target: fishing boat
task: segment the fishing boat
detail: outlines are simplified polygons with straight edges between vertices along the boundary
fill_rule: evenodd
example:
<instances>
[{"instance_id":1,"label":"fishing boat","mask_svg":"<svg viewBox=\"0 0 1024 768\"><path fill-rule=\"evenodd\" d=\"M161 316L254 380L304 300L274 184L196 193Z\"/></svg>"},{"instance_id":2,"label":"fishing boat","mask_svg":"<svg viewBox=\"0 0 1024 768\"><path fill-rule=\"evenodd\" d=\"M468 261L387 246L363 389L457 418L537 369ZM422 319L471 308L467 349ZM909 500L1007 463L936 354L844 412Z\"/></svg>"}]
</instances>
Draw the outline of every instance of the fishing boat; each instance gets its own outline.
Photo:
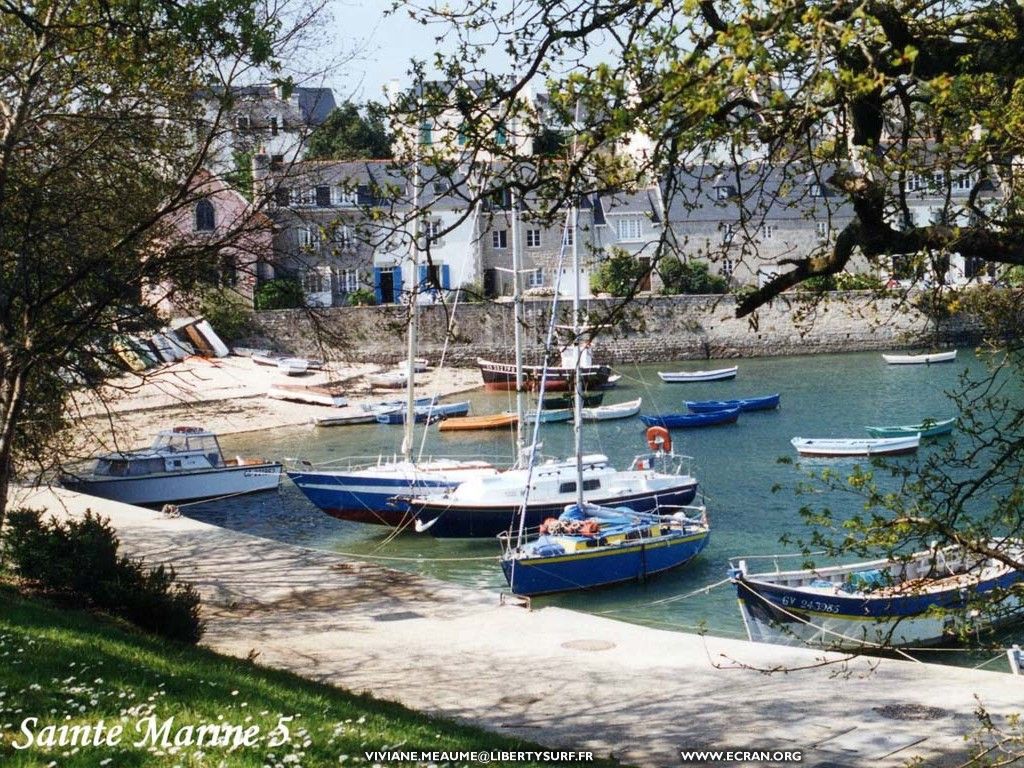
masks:
<instances>
[{"instance_id":1,"label":"fishing boat","mask_svg":"<svg viewBox=\"0 0 1024 768\"><path fill-rule=\"evenodd\" d=\"M337 386L323 385L315 385L273 384L268 390L267 395L271 398L297 402L335 407L343 407L349 402L344 390Z\"/></svg>"},{"instance_id":2,"label":"fishing boat","mask_svg":"<svg viewBox=\"0 0 1024 768\"><path fill-rule=\"evenodd\" d=\"M882 357L887 364L894 365L918 365L923 364L928 365L937 363L952 362L956 360L957 350L951 350L946 352L921 354L909 354L905 355L891 354L883 354Z\"/></svg>"},{"instance_id":3,"label":"fishing boat","mask_svg":"<svg viewBox=\"0 0 1024 768\"><path fill-rule=\"evenodd\" d=\"M487 415L452 417L444 419L438 427L439 432L490 430L515 428L519 417L514 413L500 413Z\"/></svg>"},{"instance_id":4,"label":"fishing boat","mask_svg":"<svg viewBox=\"0 0 1024 768\"><path fill-rule=\"evenodd\" d=\"M659 426L668 429L674 429L697 428L722 425L736 422L740 413L740 409L737 407L728 409L698 413L651 415L641 415L640 419L648 426Z\"/></svg>"},{"instance_id":5,"label":"fishing boat","mask_svg":"<svg viewBox=\"0 0 1024 768\"><path fill-rule=\"evenodd\" d=\"M737 408L742 412L747 412L763 410L772 410L778 408L780 403L780 394L725 400L693 401L685 401L685 405L689 411L696 413L704 413Z\"/></svg>"},{"instance_id":6,"label":"fishing boat","mask_svg":"<svg viewBox=\"0 0 1024 768\"><path fill-rule=\"evenodd\" d=\"M610 420L634 417L639 413L642 403L642 398L636 398L638 399L616 404L602 405L597 407L589 408L585 407L581 409L581 416L582 420L597 421Z\"/></svg>"},{"instance_id":7,"label":"fishing boat","mask_svg":"<svg viewBox=\"0 0 1024 768\"><path fill-rule=\"evenodd\" d=\"M896 438L844 439L814 439L795 437L790 442L801 456L833 458L909 454L917 451L920 441L920 434Z\"/></svg>"},{"instance_id":8,"label":"fishing boat","mask_svg":"<svg viewBox=\"0 0 1024 768\"><path fill-rule=\"evenodd\" d=\"M157 504L210 498L276 489L279 483L282 467L280 463L257 459L225 459L215 434L199 427L181 426L159 432L150 448L135 451L110 453L97 459L91 471L81 473L65 472L60 480L66 488L87 494L132 504Z\"/></svg>"},{"instance_id":9,"label":"fishing boat","mask_svg":"<svg viewBox=\"0 0 1024 768\"><path fill-rule=\"evenodd\" d=\"M572 409L573 405L573 399L571 395L562 395L551 397L544 397L541 401L541 409L546 410L555 410ZM582 396L582 403L583 407L591 408L599 406L603 402L604 392L600 391Z\"/></svg>"},{"instance_id":10,"label":"fishing boat","mask_svg":"<svg viewBox=\"0 0 1024 768\"><path fill-rule=\"evenodd\" d=\"M557 517L545 520L535 533L530 531L526 537L505 533L499 536L503 551L501 564L512 593L530 596L600 587L630 581L643 581L654 574L684 565L700 553L708 543L709 527L705 507L680 507L669 514L641 513L625 508L573 504Z\"/></svg>"},{"instance_id":11,"label":"fishing boat","mask_svg":"<svg viewBox=\"0 0 1024 768\"><path fill-rule=\"evenodd\" d=\"M731 564L730 577L736 587L744 622L751 641L811 645L847 650L939 643L959 631L985 629L1020 617L1024 603L1009 590L1024 578L1023 573L990 556L968 553L956 546L929 549L909 556L814 569L749 573L746 559ZM1020 541L995 541L986 543L987 549L1006 551L1018 560L1024 552ZM977 603L980 596L996 597L991 606Z\"/></svg>"},{"instance_id":12,"label":"fishing boat","mask_svg":"<svg viewBox=\"0 0 1024 768\"><path fill-rule=\"evenodd\" d=\"M571 347L562 351L559 366L531 365L521 365L522 375L526 389L540 392L542 380L544 391L567 391L572 389L572 384L577 374L576 351ZM516 391L517 364L491 361L480 358L477 362L486 390ZM607 386L612 375L611 368L603 365L594 365L590 346L580 347L579 377L584 390L600 389Z\"/></svg>"},{"instance_id":13,"label":"fishing boat","mask_svg":"<svg viewBox=\"0 0 1024 768\"><path fill-rule=\"evenodd\" d=\"M919 434L922 438L933 437L950 434L955 426L956 417L943 420L926 419L918 424L891 426L869 426L865 428L872 437L881 438L890 438L908 436Z\"/></svg>"},{"instance_id":14,"label":"fishing boat","mask_svg":"<svg viewBox=\"0 0 1024 768\"><path fill-rule=\"evenodd\" d=\"M683 371L677 372L665 372L659 371L658 374L662 381L669 383L688 383L725 380L735 378L738 370L738 366L733 366L727 368L687 372Z\"/></svg>"},{"instance_id":15,"label":"fishing boat","mask_svg":"<svg viewBox=\"0 0 1024 768\"><path fill-rule=\"evenodd\" d=\"M425 405L415 406L414 411L416 423L426 423L448 418L450 416L465 416L469 412L470 404L467 400L454 403L429 403ZM405 408L400 407L392 410L385 410L376 414L377 423L392 425L405 423L407 416Z\"/></svg>"},{"instance_id":16,"label":"fishing boat","mask_svg":"<svg viewBox=\"0 0 1024 768\"><path fill-rule=\"evenodd\" d=\"M328 416L315 416L311 418L311 422L314 426L321 427L350 426L349 425L367 424L376 422L376 414L357 406L345 406Z\"/></svg>"}]
</instances>

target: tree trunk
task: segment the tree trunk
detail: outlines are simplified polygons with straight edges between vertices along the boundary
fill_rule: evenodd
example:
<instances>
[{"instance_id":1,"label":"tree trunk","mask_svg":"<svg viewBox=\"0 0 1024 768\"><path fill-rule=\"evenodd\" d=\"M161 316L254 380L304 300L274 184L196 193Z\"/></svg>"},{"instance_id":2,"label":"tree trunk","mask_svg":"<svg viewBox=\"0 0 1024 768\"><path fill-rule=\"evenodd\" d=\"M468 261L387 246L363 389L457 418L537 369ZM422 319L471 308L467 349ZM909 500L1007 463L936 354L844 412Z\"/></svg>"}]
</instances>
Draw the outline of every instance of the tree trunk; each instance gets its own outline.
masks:
<instances>
[{"instance_id":1,"label":"tree trunk","mask_svg":"<svg viewBox=\"0 0 1024 768\"><path fill-rule=\"evenodd\" d=\"M17 415L21 408L24 393L22 375L13 373L0 382L0 565L3 564L4 557L3 538L10 481L13 470L13 445L17 423Z\"/></svg>"}]
</instances>

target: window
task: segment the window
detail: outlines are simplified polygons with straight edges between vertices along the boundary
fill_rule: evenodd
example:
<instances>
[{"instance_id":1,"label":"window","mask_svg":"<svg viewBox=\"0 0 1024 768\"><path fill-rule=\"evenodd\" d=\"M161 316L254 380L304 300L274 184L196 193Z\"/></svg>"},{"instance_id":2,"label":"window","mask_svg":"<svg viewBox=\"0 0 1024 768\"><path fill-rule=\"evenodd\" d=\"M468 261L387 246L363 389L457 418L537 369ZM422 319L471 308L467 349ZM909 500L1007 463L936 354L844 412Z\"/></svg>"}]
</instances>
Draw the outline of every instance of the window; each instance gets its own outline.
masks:
<instances>
[{"instance_id":1,"label":"window","mask_svg":"<svg viewBox=\"0 0 1024 768\"><path fill-rule=\"evenodd\" d=\"M500 124L496 127L495 136L495 142L497 146L504 146L507 142L507 136L506 131L504 125Z\"/></svg>"},{"instance_id":2,"label":"window","mask_svg":"<svg viewBox=\"0 0 1024 768\"><path fill-rule=\"evenodd\" d=\"M715 187L716 195L716 200L723 201L728 200L736 195L736 188L730 185L719 185Z\"/></svg>"},{"instance_id":3,"label":"window","mask_svg":"<svg viewBox=\"0 0 1024 768\"><path fill-rule=\"evenodd\" d=\"M275 190L274 195L275 201L278 206L284 207L289 205L291 197L291 193L288 187L280 186Z\"/></svg>"},{"instance_id":4,"label":"window","mask_svg":"<svg viewBox=\"0 0 1024 768\"><path fill-rule=\"evenodd\" d=\"M278 135L278 130L279 126L277 117L272 115L267 118L270 131L272 136Z\"/></svg>"},{"instance_id":5,"label":"window","mask_svg":"<svg viewBox=\"0 0 1024 768\"><path fill-rule=\"evenodd\" d=\"M360 286L358 269L342 269L339 273L338 278L339 286L339 290L344 293L351 293L357 291Z\"/></svg>"},{"instance_id":6,"label":"window","mask_svg":"<svg viewBox=\"0 0 1024 768\"><path fill-rule=\"evenodd\" d=\"M420 125L419 134L419 143L422 145L432 145L432 127L429 122L425 122Z\"/></svg>"},{"instance_id":7,"label":"window","mask_svg":"<svg viewBox=\"0 0 1024 768\"><path fill-rule=\"evenodd\" d=\"M640 217L636 216L626 217L618 219L616 226L618 240L623 241L637 241L641 239L642 227L642 222Z\"/></svg>"},{"instance_id":8,"label":"window","mask_svg":"<svg viewBox=\"0 0 1024 768\"><path fill-rule=\"evenodd\" d=\"M251 125L251 121L248 115L242 115L235 118L235 127L240 130L246 130L250 129Z\"/></svg>"},{"instance_id":9,"label":"window","mask_svg":"<svg viewBox=\"0 0 1024 768\"><path fill-rule=\"evenodd\" d=\"M538 248L541 246L541 229L526 229L526 243L527 247Z\"/></svg>"},{"instance_id":10,"label":"window","mask_svg":"<svg viewBox=\"0 0 1024 768\"><path fill-rule=\"evenodd\" d=\"M776 225L771 225L766 224L762 226L763 239L768 240L774 239L774 237L776 230Z\"/></svg>"},{"instance_id":11,"label":"window","mask_svg":"<svg viewBox=\"0 0 1024 768\"><path fill-rule=\"evenodd\" d=\"M572 246L574 243L574 232L572 228L567 228L563 230L563 244L567 246Z\"/></svg>"},{"instance_id":12,"label":"window","mask_svg":"<svg viewBox=\"0 0 1024 768\"><path fill-rule=\"evenodd\" d=\"M314 250L318 248L320 244L320 234L319 229L313 226L309 226L298 229L298 243L300 247L305 249Z\"/></svg>"},{"instance_id":13,"label":"window","mask_svg":"<svg viewBox=\"0 0 1024 768\"><path fill-rule=\"evenodd\" d=\"M271 157L271 164L275 166L283 165L284 161L284 154L273 154Z\"/></svg>"},{"instance_id":14,"label":"window","mask_svg":"<svg viewBox=\"0 0 1024 768\"><path fill-rule=\"evenodd\" d=\"M321 293L326 291L324 284L325 282L324 277L317 269L309 269L303 273L302 280L303 291L307 294Z\"/></svg>"},{"instance_id":15,"label":"window","mask_svg":"<svg viewBox=\"0 0 1024 768\"><path fill-rule=\"evenodd\" d=\"M427 220L425 224L425 233L429 243L438 244L441 240L442 222L438 219Z\"/></svg>"},{"instance_id":16,"label":"window","mask_svg":"<svg viewBox=\"0 0 1024 768\"><path fill-rule=\"evenodd\" d=\"M358 203L358 196L355 189L340 186L335 188L335 204L347 207L355 207Z\"/></svg>"},{"instance_id":17,"label":"window","mask_svg":"<svg viewBox=\"0 0 1024 768\"><path fill-rule=\"evenodd\" d=\"M726 258L728 259L722 259L720 271L721 275L728 280L732 278L735 267L735 260Z\"/></svg>"},{"instance_id":18,"label":"window","mask_svg":"<svg viewBox=\"0 0 1024 768\"><path fill-rule=\"evenodd\" d=\"M296 188L291 190L291 204L298 206L312 206L316 201L316 190L313 188L304 188L302 189Z\"/></svg>"},{"instance_id":19,"label":"window","mask_svg":"<svg viewBox=\"0 0 1024 768\"><path fill-rule=\"evenodd\" d=\"M818 239L822 241L827 241L829 238L829 226L827 222L821 221L816 222L816 228Z\"/></svg>"},{"instance_id":20,"label":"window","mask_svg":"<svg viewBox=\"0 0 1024 768\"><path fill-rule=\"evenodd\" d=\"M725 224L723 230L723 240L722 238L723 245L727 246L731 244L735 233L734 225L730 224Z\"/></svg>"},{"instance_id":21,"label":"window","mask_svg":"<svg viewBox=\"0 0 1024 768\"><path fill-rule=\"evenodd\" d=\"M331 206L331 201L330 186L317 186L315 189L315 200L316 206L322 208Z\"/></svg>"},{"instance_id":22,"label":"window","mask_svg":"<svg viewBox=\"0 0 1024 768\"><path fill-rule=\"evenodd\" d=\"M968 193L973 187L975 183L975 178L972 173L957 173L953 178L952 185L952 191L955 193Z\"/></svg>"},{"instance_id":23,"label":"window","mask_svg":"<svg viewBox=\"0 0 1024 768\"><path fill-rule=\"evenodd\" d=\"M195 231L213 232L215 228L215 212L213 204L208 200L203 200L197 201L195 209Z\"/></svg>"},{"instance_id":24,"label":"window","mask_svg":"<svg viewBox=\"0 0 1024 768\"><path fill-rule=\"evenodd\" d=\"M809 187L809 193L811 197L824 197L824 190L821 184L817 183L812 183Z\"/></svg>"},{"instance_id":25,"label":"window","mask_svg":"<svg viewBox=\"0 0 1024 768\"><path fill-rule=\"evenodd\" d=\"M464 146L468 141L465 125L460 125L460 126L457 132L456 140L459 147Z\"/></svg>"},{"instance_id":26,"label":"window","mask_svg":"<svg viewBox=\"0 0 1024 768\"><path fill-rule=\"evenodd\" d=\"M449 180L445 179L440 179L432 182L434 196L442 196L448 193L451 189L451 184Z\"/></svg>"},{"instance_id":27,"label":"window","mask_svg":"<svg viewBox=\"0 0 1024 768\"><path fill-rule=\"evenodd\" d=\"M507 248L507 230L501 228L501 230L492 230L492 247L496 249L503 249Z\"/></svg>"},{"instance_id":28,"label":"window","mask_svg":"<svg viewBox=\"0 0 1024 768\"><path fill-rule=\"evenodd\" d=\"M540 267L527 272L527 287L532 288L544 286L544 270Z\"/></svg>"},{"instance_id":29,"label":"window","mask_svg":"<svg viewBox=\"0 0 1024 768\"><path fill-rule=\"evenodd\" d=\"M353 234L351 228L347 225L338 224L333 231L333 241L343 249L351 248L354 244Z\"/></svg>"}]
</instances>

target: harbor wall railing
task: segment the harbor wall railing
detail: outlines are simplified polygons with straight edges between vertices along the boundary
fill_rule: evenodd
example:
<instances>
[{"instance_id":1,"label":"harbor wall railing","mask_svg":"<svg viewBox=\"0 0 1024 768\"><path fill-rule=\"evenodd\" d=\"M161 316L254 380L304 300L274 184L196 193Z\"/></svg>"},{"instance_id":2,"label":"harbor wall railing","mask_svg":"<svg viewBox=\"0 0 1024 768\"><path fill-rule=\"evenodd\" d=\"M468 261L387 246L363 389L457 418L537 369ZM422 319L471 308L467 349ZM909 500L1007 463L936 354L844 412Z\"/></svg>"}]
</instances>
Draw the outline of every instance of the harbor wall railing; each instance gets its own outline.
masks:
<instances>
[{"instance_id":1,"label":"harbor wall railing","mask_svg":"<svg viewBox=\"0 0 1024 768\"><path fill-rule=\"evenodd\" d=\"M788 355L970 344L978 339L980 328L969 316L955 315L937 321L921 312L909 297L880 296L867 291L816 293L814 297L786 293L747 318L736 318L736 297L696 295L642 297L627 304L615 299L590 299L582 302L590 325L596 327L595 360L611 363ZM310 310L281 310L257 312L258 335L247 343L308 356L325 355L333 359L389 364L405 358L408 308L399 304L369 307L340 307ZM418 351L435 363L448 337L447 362L453 366L472 365L478 357L509 360L514 344L513 304L509 301L421 305L418 314ZM551 298L537 298L524 301L523 338L526 362L540 361L551 314ZM571 326L571 301L558 303L556 325Z\"/></svg>"}]
</instances>

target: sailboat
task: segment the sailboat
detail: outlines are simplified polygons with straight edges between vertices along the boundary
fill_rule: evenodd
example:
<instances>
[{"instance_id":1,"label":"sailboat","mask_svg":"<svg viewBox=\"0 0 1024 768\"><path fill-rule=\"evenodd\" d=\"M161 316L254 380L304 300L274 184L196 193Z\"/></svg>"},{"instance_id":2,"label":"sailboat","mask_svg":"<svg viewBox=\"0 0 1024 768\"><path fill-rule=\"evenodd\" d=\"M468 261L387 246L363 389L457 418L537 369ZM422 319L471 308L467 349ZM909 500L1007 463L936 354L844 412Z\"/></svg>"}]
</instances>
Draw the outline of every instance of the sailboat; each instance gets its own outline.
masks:
<instances>
[{"instance_id":1,"label":"sailboat","mask_svg":"<svg viewBox=\"0 0 1024 768\"><path fill-rule=\"evenodd\" d=\"M417 518L416 528L440 538L464 538L491 537L512 529L521 515L529 528L539 526L546 518L560 514L567 505L580 496L581 503L622 505L638 512L655 512L663 506L688 505L696 496L698 481L683 467L689 458L671 454L671 446L649 441L650 452L637 456L628 470L616 470L604 454L583 455L581 446L577 445L576 456L568 460L550 460L538 465L514 468L504 472L470 479L449 491L411 500L410 505ZM572 237L577 279L574 300L573 348L578 353L580 345L577 237ZM575 430L578 438L583 380L576 377L574 416ZM576 227L576 210L574 206L570 211L570 226ZM581 365L581 355L574 354L577 366ZM534 455L521 449L519 455Z\"/></svg>"},{"instance_id":2,"label":"sailboat","mask_svg":"<svg viewBox=\"0 0 1024 768\"><path fill-rule=\"evenodd\" d=\"M411 522L408 498L446 492L466 481L495 475L500 471L489 462L477 460L437 459L423 461L413 460L414 430L422 410L415 396L414 377L417 347L417 281L413 280L409 308L409 322L407 332L408 349L406 377L409 383L402 421L405 427L401 456L388 459L379 456L376 462L364 463L353 462L347 466L315 467L307 462L287 468L287 475L312 503L331 516L346 520L397 527ZM419 198L420 178L418 161L414 167L412 208L414 212L410 252L413 275L417 273L419 258Z\"/></svg>"},{"instance_id":3,"label":"sailboat","mask_svg":"<svg viewBox=\"0 0 1024 768\"><path fill-rule=\"evenodd\" d=\"M653 574L683 565L701 552L708 542L709 528L705 507L661 506L656 501L653 511L640 511L623 505L623 499L617 499L614 507L587 502L587 459L582 452L583 380L575 376L573 390L575 453L575 483L561 485L561 491L572 489L576 501L556 517L547 518L536 528L536 537L532 539L528 516L531 510L531 495L541 484L530 476L535 469L540 476L543 467L529 467L520 505L518 531L498 534L503 550L501 561L503 571L512 593L528 596L591 588L646 578ZM579 325L579 262L573 237L573 268L575 275L573 344L578 347L581 333ZM671 446L670 439L660 433L651 436L651 448ZM576 208L571 211L572 227L576 227Z\"/></svg>"}]
</instances>

